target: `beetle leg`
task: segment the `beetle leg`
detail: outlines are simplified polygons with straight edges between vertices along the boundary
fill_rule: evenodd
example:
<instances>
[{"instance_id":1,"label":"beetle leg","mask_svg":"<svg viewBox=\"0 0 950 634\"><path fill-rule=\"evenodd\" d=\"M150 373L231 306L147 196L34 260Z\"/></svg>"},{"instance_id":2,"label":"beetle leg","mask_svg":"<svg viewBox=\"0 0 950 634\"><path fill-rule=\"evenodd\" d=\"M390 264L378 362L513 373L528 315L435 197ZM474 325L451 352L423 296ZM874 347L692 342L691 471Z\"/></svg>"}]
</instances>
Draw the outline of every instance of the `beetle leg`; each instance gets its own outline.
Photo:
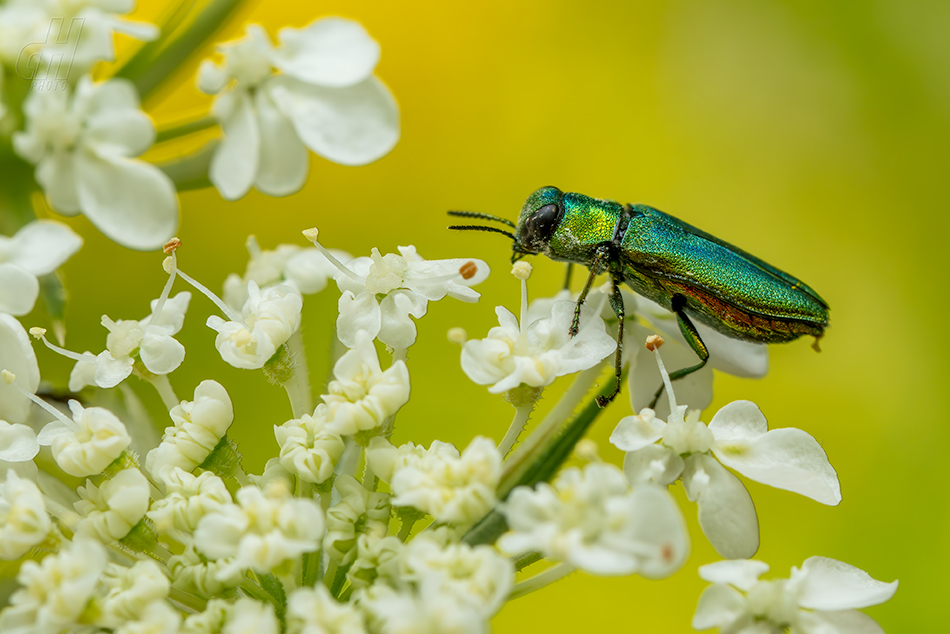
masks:
<instances>
[{"instance_id":1,"label":"beetle leg","mask_svg":"<svg viewBox=\"0 0 950 634\"><path fill-rule=\"evenodd\" d=\"M596 400L599 407L603 408L613 400L619 393L621 389L622 373L622 358L624 327L624 304L619 282L616 276L611 275L612 288L612 292L609 299L610 305L619 321L619 327L617 339L617 346L615 358L615 385L613 390L608 396L597 396Z\"/></svg>"},{"instance_id":2,"label":"beetle leg","mask_svg":"<svg viewBox=\"0 0 950 634\"><path fill-rule=\"evenodd\" d=\"M566 268L566 274L564 283L563 290L570 290L570 284L574 263L572 262L568 262Z\"/></svg>"},{"instance_id":3,"label":"beetle leg","mask_svg":"<svg viewBox=\"0 0 950 634\"><path fill-rule=\"evenodd\" d=\"M581 308L592 286L594 280L599 273L603 262L607 260L609 256L609 246L606 244L601 244L597 249L593 260L589 265L590 271L589 275L577 301L569 334L572 337L576 336L579 329L579 325L581 313Z\"/></svg>"},{"instance_id":4,"label":"beetle leg","mask_svg":"<svg viewBox=\"0 0 950 634\"><path fill-rule=\"evenodd\" d=\"M685 297L676 294L673 298L673 312L677 315L677 319L681 332L689 345L699 358L700 362L692 366L670 373L669 377L671 381L680 379L704 367L708 360L709 353L696 328L684 311ZM652 410L656 404L664 389L662 384L649 405Z\"/></svg>"}]
</instances>

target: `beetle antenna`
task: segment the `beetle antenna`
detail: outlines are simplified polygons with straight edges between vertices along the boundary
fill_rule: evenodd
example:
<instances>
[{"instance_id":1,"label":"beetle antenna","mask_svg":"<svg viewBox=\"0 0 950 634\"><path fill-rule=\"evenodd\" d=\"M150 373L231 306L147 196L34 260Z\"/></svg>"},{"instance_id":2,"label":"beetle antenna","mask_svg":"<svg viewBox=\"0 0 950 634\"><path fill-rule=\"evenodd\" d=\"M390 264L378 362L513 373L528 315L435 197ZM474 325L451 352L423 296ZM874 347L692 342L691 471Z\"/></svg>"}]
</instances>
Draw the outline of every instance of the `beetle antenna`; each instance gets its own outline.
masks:
<instances>
[{"instance_id":1,"label":"beetle antenna","mask_svg":"<svg viewBox=\"0 0 950 634\"><path fill-rule=\"evenodd\" d=\"M474 230L499 233L506 236L516 242L516 236L512 233L499 228L486 226L458 225L448 226L448 229L457 230Z\"/></svg>"},{"instance_id":2,"label":"beetle antenna","mask_svg":"<svg viewBox=\"0 0 950 634\"><path fill-rule=\"evenodd\" d=\"M510 220L485 213L465 211L447 211L448 215L461 217L476 218L499 222L512 228L516 228L516 224Z\"/></svg>"}]
</instances>

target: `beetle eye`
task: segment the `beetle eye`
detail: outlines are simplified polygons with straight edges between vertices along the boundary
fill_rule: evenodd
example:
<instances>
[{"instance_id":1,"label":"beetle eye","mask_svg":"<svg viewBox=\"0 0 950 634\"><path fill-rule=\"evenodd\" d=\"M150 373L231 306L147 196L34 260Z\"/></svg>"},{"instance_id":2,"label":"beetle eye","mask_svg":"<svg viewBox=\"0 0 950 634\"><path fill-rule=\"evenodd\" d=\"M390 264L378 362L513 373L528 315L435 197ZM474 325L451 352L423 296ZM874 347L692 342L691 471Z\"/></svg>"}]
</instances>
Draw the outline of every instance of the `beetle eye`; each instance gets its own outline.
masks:
<instances>
[{"instance_id":1,"label":"beetle eye","mask_svg":"<svg viewBox=\"0 0 950 634\"><path fill-rule=\"evenodd\" d=\"M561 210L557 204L548 204L541 207L530 217L525 222L523 231L524 235L524 242L532 248L539 250L550 238L559 223Z\"/></svg>"}]
</instances>

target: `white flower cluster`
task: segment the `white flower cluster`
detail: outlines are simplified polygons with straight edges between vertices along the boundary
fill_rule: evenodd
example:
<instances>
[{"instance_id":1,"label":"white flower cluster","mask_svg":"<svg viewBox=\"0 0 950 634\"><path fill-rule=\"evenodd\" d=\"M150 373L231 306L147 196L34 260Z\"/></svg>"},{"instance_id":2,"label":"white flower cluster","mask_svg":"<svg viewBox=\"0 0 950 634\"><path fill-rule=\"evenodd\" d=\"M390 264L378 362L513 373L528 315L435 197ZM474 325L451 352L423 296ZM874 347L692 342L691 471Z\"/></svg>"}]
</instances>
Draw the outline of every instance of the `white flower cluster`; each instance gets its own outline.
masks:
<instances>
[{"instance_id":1,"label":"white flower cluster","mask_svg":"<svg viewBox=\"0 0 950 634\"><path fill-rule=\"evenodd\" d=\"M276 46L261 27L248 26L246 38L218 46L220 63L205 60L198 73L198 87L214 97L211 113L224 134L201 153L161 167L138 158L159 138L139 103L185 44L205 41L209 20L189 20L174 37L145 48L103 83L92 81L93 63L114 58L113 34L121 32L145 41L159 37L157 29L117 17L133 8L130 0L9 0L0 7L0 79L24 50L48 67L72 45L71 67L58 91L34 84L21 104L0 110L0 121L27 177L14 200L45 199L59 214L84 214L109 238L136 249L164 247L167 281L144 319L101 319L108 332L102 352L73 352L47 341L44 327L29 331L48 348L75 361L67 389L82 393L62 407L42 395L38 362L19 317L31 312L41 294L61 346L64 329L56 271L83 243L71 229L49 220L25 221L13 237L0 237L0 556L16 564L18 585L0 612L0 632L18 634L108 631L124 634L402 634L410 632L484 633L507 601L535 591L572 572L664 578L682 568L691 548L683 513L667 488L679 481L698 508L700 528L726 560L699 568L711 585L701 597L692 625L736 634L880 632L858 609L888 600L896 589L836 560L812 556L786 580L759 580L768 566L750 559L759 545L758 520L750 495L732 472L833 506L841 500L837 475L817 441L801 429L770 429L756 404L739 400L720 409L707 424L678 402L662 360L636 345L651 330L633 318L625 322L623 366L637 415L621 419L610 440L626 453L623 469L600 460L592 440L577 444L601 410L587 396L617 348L618 327L605 289L593 290L581 310L569 292L527 302L528 264L512 269L522 286L519 312L497 307L498 326L472 341L454 328L464 374L514 405L515 417L501 443L477 435L461 450L446 442L394 444L394 429L412 416L409 349L424 334L418 326L430 303L448 297L473 303L490 267L471 257L426 261L412 245L356 258L321 246L314 228L303 232L314 247L285 244L264 251L251 236L246 271L228 276L221 299L177 266L178 188L208 179L227 200L241 198L252 188L277 196L300 190L309 172L308 150L341 164L359 165L384 156L398 139L398 110L387 88L374 75L380 49L359 24L337 17L279 31ZM180 400L170 377L192 359L179 340L192 292L171 292L179 279L210 299L222 314L206 317L218 355L234 368L255 370L287 391L291 413L266 422L277 441L261 475L247 473L229 428L240 416L221 377L186 386L193 400ZM333 279L339 292L331 375L311 377L304 347L304 297L327 289ZM761 376L767 367L765 348L702 331L718 368L738 375ZM626 310L671 337L671 359L678 364L674 323L659 307L625 293ZM521 444L515 447L544 389L568 374L578 377ZM702 410L711 400L711 372L705 371L676 384L679 398ZM36 45L52 17L83 21L74 38ZM154 388L171 423L161 437L137 390ZM214 125L201 120L162 131L166 140ZM654 410L640 407L662 381L669 400ZM575 447L583 467L563 467ZM541 572L528 568L540 559L552 564ZM417 394L415 408L432 402Z\"/></svg>"}]
</instances>

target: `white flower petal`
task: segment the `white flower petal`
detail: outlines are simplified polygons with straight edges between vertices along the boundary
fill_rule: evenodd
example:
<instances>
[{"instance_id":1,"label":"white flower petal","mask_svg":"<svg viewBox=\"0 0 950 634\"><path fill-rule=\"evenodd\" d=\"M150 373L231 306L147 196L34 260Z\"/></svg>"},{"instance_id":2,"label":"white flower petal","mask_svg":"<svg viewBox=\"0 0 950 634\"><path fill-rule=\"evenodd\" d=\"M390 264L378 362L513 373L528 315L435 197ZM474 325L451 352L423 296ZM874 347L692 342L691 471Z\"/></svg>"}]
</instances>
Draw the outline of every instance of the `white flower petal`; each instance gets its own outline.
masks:
<instances>
[{"instance_id":1,"label":"white flower petal","mask_svg":"<svg viewBox=\"0 0 950 634\"><path fill-rule=\"evenodd\" d=\"M0 313L0 366L16 375L18 383L30 392L35 393L39 385L40 375L36 357L27 334L20 322L7 313ZM25 420L33 403L13 386L0 381L0 419L15 422Z\"/></svg>"},{"instance_id":2,"label":"white flower petal","mask_svg":"<svg viewBox=\"0 0 950 634\"><path fill-rule=\"evenodd\" d=\"M227 94L233 101L229 106L233 109L222 121L223 137L212 159L209 171L209 179L226 200L238 200L250 190L257 174L260 158L260 133L250 98L245 92ZM219 97L216 106L223 99Z\"/></svg>"},{"instance_id":3,"label":"white flower petal","mask_svg":"<svg viewBox=\"0 0 950 634\"><path fill-rule=\"evenodd\" d=\"M309 149L329 160L342 165L363 165L377 160L390 152L399 138L399 116L397 104L388 89L380 80L372 76L359 83L343 88L325 88L297 82L288 77L282 84L279 98L276 87L273 94L293 122L300 138Z\"/></svg>"},{"instance_id":4,"label":"white flower petal","mask_svg":"<svg viewBox=\"0 0 950 634\"><path fill-rule=\"evenodd\" d=\"M41 159L37 165L35 176L37 181L42 187L50 206L58 213L69 216L78 214L81 210L77 184L75 158L72 152L54 150L51 154Z\"/></svg>"},{"instance_id":5,"label":"white flower petal","mask_svg":"<svg viewBox=\"0 0 950 634\"><path fill-rule=\"evenodd\" d=\"M355 296L351 291L343 291L338 303L339 316L336 323L338 339L348 348L356 347L357 333L361 331L366 332L372 340L378 335L381 327L381 312L379 304L374 296L367 291Z\"/></svg>"},{"instance_id":6,"label":"white flower petal","mask_svg":"<svg viewBox=\"0 0 950 634\"><path fill-rule=\"evenodd\" d=\"M698 573L701 578L715 584L729 584L739 589L748 592L758 581L759 577L769 570L769 564L756 560L737 559L720 561L698 567Z\"/></svg>"},{"instance_id":7,"label":"white flower petal","mask_svg":"<svg viewBox=\"0 0 950 634\"><path fill-rule=\"evenodd\" d=\"M0 419L0 461L21 462L31 460L36 456L39 450L39 446L35 432L30 427L20 424L11 424Z\"/></svg>"},{"instance_id":8,"label":"white flower petal","mask_svg":"<svg viewBox=\"0 0 950 634\"><path fill-rule=\"evenodd\" d=\"M742 595L735 590L725 585L716 584L706 588L700 596L694 617L692 621L692 627L697 630L703 630L715 627L726 627L738 620L746 613L745 601Z\"/></svg>"},{"instance_id":9,"label":"white flower petal","mask_svg":"<svg viewBox=\"0 0 950 634\"><path fill-rule=\"evenodd\" d=\"M718 442L726 442L739 440L750 441L767 432L768 428L767 420L756 404L750 401L741 400L729 403L718 411L709 423L709 427Z\"/></svg>"},{"instance_id":10,"label":"white flower petal","mask_svg":"<svg viewBox=\"0 0 950 634\"><path fill-rule=\"evenodd\" d=\"M127 356L115 359L110 352L107 350L96 356L96 361L95 384L102 388L110 388L114 387L131 375L134 362L132 358Z\"/></svg>"},{"instance_id":11,"label":"white flower petal","mask_svg":"<svg viewBox=\"0 0 950 634\"><path fill-rule=\"evenodd\" d=\"M889 600L897 590L898 581L887 583L875 580L863 571L849 564L825 557L809 557L803 564L801 570L792 569L791 583L797 586L799 606L820 610L842 610L869 607Z\"/></svg>"},{"instance_id":12,"label":"white flower petal","mask_svg":"<svg viewBox=\"0 0 950 634\"><path fill-rule=\"evenodd\" d=\"M623 468L626 479L631 486L642 483L651 482L661 485L668 485L676 481L683 472L685 464L683 458L669 448L659 445L649 445L638 450L628 452L624 458Z\"/></svg>"},{"instance_id":13,"label":"white flower petal","mask_svg":"<svg viewBox=\"0 0 950 634\"><path fill-rule=\"evenodd\" d=\"M689 500L697 502L700 526L712 545L721 556L732 559L751 557L758 550L759 540L757 516L750 495L738 478L729 472L709 455L693 455L688 458L683 476L683 483Z\"/></svg>"},{"instance_id":14,"label":"white flower petal","mask_svg":"<svg viewBox=\"0 0 950 634\"><path fill-rule=\"evenodd\" d=\"M748 445L742 444L735 450L726 443L716 443L713 448L715 455L723 464L756 481L778 488L795 492L825 504L836 505L841 501L840 485L835 471L818 442L809 433L793 428L784 428L770 431L758 437Z\"/></svg>"},{"instance_id":15,"label":"white flower petal","mask_svg":"<svg viewBox=\"0 0 950 634\"><path fill-rule=\"evenodd\" d=\"M856 610L844 610L840 611L800 612L795 626L792 631L795 634L885 634L884 630L880 627L874 619L867 615Z\"/></svg>"},{"instance_id":16,"label":"white flower petal","mask_svg":"<svg viewBox=\"0 0 950 634\"><path fill-rule=\"evenodd\" d=\"M638 450L654 443L661 438L666 424L654 416L652 410L644 410L638 415L625 417L620 421L610 437L609 441L623 451L629 452Z\"/></svg>"},{"instance_id":17,"label":"white flower petal","mask_svg":"<svg viewBox=\"0 0 950 634\"><path fill-rule=\"evenodd\" d=\"M179 367L185 357L185 349L183 345L169 335L160 335L146 334L139 346L141 360L147 369L154 374L168 374Z\"/></svg>"},{"instance_id":18,"label":"white flower petal","mask_svg":"<svg viewBox=\"0 0 950 634\"><path fill-rule=\"evenodd\" d=\"M267 92L261 88L255 95L255 103L260 134L260 158L254 185L259 191L272 196L285 196L299 191L305 182L309 171L309 154L297 134L290 120L279 111Z\"/></svg>"},{"instance_id":19,"label":"white flower petal","mask_svg":"<svg viewBox=\"0 0 950 634\"><path fill-rule=\"evenodd\" d=\"M647 555L640 554L638 574L650 579L658 579L668 577L681 567L689 555L690 544L685 522L681 511L670 493L663 487L652 485L643 485L634 488L628 497L631 516L628 520L629 524L624 532L626 538L656 548L653 552Z\"/></svg>"},{"instance_id":20,"label":"white flower petal","mask_svg":"<svg viewBox=\"0 0 950 634\"><path fill-rule=\"evenodd\" d=\"M66 225L52 220L41 219L30 222L19 230L13 238L13 253L11 261L35 276L45 275L53 272L78 250L83 242L82 238Z\"/></svg>"},{"instance_id":21,"label":"white flower petal","mask_svg":"<svg viewBox=\"0 0 950 634\"><path fill-rule=\"evenodd\" d=\"M39 294L39 283L36 276L13 263L1 263L0 268L0 312L20 316L25 315L32 311Z\"/></svg>"},{"instance_id":22,"label":"white flower petal","mask_svg":"<svg viewBox=\"0 0 950 634\"><path fill-rule=\"evenodd\" d=\"M147 250L159 248L173 235L178 226L178 202L175 188L169 178L154 165L140 161L86 151L78 151L76 159L79 199L84 213L106 236L124 246L135 249Z\"/></svg>"},{"instance_id":23,"label":"white flower petal","mask_svg":"<svg viewBox=\"0 0 950 634\"><path fill-rule=\"evenodd\" d=\"M286 74L306 82L322 86L333 87L349 86L366 79L377 65L381 48L358 22L336 17L318 19L302 29L284 28L277 33L281 45L273 54L274 65Z\"/></svg>"},{"instance_id":24,"label":"white flower petal","mask_svg":"<svg viewBox=\"0 0 950 634\"><path fill-rule=\"evenodd\" d=\"M378 336L379 340L395 349L405 349L411 346L415 342L417 334L416 326L410 316L420 318L425 315L427 308L427 300L423 296L413 292L404 290L396 290L385 297L380 303L381 324Z\"/></svg>"}]
</instances>

